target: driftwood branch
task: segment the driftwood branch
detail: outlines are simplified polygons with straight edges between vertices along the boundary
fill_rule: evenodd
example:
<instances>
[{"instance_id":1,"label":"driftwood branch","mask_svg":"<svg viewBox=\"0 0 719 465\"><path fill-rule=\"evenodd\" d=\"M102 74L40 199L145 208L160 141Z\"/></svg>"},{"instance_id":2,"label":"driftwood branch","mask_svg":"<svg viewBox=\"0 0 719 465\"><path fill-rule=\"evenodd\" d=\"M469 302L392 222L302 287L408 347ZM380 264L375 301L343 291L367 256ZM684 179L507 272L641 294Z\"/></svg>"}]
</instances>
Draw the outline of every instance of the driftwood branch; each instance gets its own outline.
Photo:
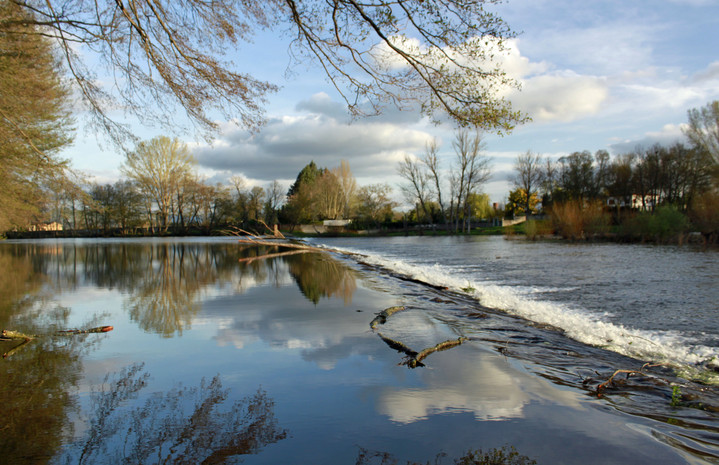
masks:
<instances>
[{"instance_id":1,"label":"driftwood branch","mask_svg":"<svg viewBox=\"0 0 719 465\"><path fill-rule=\"evenodd\" d=\"M432 347L424 349L416 355L416 357L411 358L407 361L407 365L412 368L414 368L417 366L424 366L421 362L422 360L431 354L437 352L447 350L460 345L468 339L465 337L460 337L455 340L449 340L438 344Z\"/></svg>"},{"instance_id":2,"label":"driftwood branch","mask_svg":"<svg viewBox=\"0 0 719 465\"><path fill-rule=\"evenodd\" d=\"M378 325L385 324L388 318L395 313L405 310L405 306L394 306L386 309L378 313L374 319L370 322L370 326L373 330L377 328Z\"/></svg>"},{"instance_id":3,"label":"driftwood branch","mask_svg":"<svg viewBox=\"0 0 719 465\"><path fill-rule=\"evenodd\" d=\"M602 391L614 382L615 377L620 374L626 374L626 380L632 375L640 375L649 377L653 376L643 371L645 368L661 366L663 364L657 364L645 363L639 370L619 369L614 372L607 380L597 386L596 391L598 396L601 396Z\"/></svg>"},{"instance_id":4,"label":"driftwood branch","mask_svg":"<svg viewBox=\"0 0 719 465\"><path fill-rule=\"evenodd\" d=\"M20 340L22 342L3 354L3 358L7 358L16 352L22 347L37 338L42 337L41 335L32 335L12 330L3 330L0 334L0 341L15 341ZM102 333L114 330L113 326L101 326L87 329L81 329L61 330L54 333L56 335L70 335L92 333Z\"/></svg>"},{"instance_id":5,"label":"driftwood branch","mask_svg":"<svg viewBox=\"0 0 719 465\"><path fill-rule=\"evenodd\" d=\"M278 253L266 254L254 257L242 258L238 260L241 263L250 263L256 260L260 260L279 257L307 253L311 251L307 250L292 250L294 251L282 252Z\"/></svg>"},{"instance_id":6,"label":"driftwood branch","mask_svg":"<svg viewBox=\"0 0 719 465\"><path fill-rule=\"evenodd\" d=\"M433 353L449 349L462 344L467 338L462 336L455 340L450 340L442 342L432 347L427 348L419 352L412 349L400 341L395 340L385 336L381 333L377 332L380 339L393 349L406 355L406 359L399 364L408 366L409 368L424 367L423 360ZM388 318L392 315L401 311L405 310L405 306L394 306L379 312L369 325L374 330L380 325L385 324Z\"/></svg>"}]
</instances>

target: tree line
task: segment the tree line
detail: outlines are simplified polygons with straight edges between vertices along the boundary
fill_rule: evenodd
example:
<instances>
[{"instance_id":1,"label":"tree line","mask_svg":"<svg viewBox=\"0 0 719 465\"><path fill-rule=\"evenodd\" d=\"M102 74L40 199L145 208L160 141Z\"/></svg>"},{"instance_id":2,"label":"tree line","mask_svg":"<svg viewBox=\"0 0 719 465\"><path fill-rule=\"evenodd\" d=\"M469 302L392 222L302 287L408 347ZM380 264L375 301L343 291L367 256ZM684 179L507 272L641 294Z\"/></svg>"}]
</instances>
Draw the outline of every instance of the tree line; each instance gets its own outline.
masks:
<instances>
[{"instance_id":1,"label":"tree line","mask_svg":"<svg viewBox=\"0 0 719 465\"><path fill-rule=\"evenodd\" d=\"M618 154L612 158L606 150L599 150L593 156L589 151L574 152L555 161L530 151L520 155L515 159L513 182L514 188L509 195L506 211L510 215L545 212L552 215L555 222L566 223L567 217L591 216L585 222L606 223L608 218L600 219L601 212L613 214L614 223L638 229L674 229L678 231L692 223L693 227L707 235L719 236L719 101L714 101L701 108L688 110L688 121L683 130L689 143L678 142L670 146L653 145ZM645 237L644 233L635 231L626 235ZM573 233L581 233L582 225L575 225Z\"/></svg>"}]
</instances>

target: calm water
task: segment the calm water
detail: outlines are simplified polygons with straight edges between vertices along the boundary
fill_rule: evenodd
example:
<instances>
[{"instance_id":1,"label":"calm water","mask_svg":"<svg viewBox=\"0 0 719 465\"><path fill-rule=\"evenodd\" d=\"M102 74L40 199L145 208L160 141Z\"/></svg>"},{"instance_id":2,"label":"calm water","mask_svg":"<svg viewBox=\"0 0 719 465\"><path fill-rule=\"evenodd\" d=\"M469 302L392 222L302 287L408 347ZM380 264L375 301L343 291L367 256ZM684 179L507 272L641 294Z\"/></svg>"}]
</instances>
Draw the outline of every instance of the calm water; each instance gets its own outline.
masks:
<instances>
[{"instance_id":1,"label":"calm water","mask_svg":"<svg viewBox=\"0 0 719 465\"><path fill-rule=\"evenodd\" d=\"M2 463L174 463L331 464L452 463L472 450L488 451L510 446L537 463L719 463L719 401L716 387L689 380L710 380L717 343L718 254L683 248L599 245L535 244L492 238L404 238L381 240L325 240L321 241L362 255L289 253L287 249L239 246L232 238L202 239L0 242L0 327L36 336L28 343L21 339L0 342L5 358L0 361L0 456ZM662 362L628 379L619 376L605 389L597 389L617 369L639 370L645 361ZM112 325L107 333L65 334L56 331ZM397 304L406 308L369 327L378 312Z\"/></svg>"}]
</instances>

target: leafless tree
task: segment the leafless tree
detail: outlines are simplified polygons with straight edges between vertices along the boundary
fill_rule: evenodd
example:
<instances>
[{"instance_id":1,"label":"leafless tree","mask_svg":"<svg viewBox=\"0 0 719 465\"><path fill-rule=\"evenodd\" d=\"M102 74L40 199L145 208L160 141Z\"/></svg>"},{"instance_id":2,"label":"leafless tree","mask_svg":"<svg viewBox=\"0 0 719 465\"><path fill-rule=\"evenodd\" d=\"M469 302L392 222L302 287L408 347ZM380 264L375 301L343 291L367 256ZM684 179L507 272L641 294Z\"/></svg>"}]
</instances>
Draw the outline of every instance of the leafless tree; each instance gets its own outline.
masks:
<instances>
[{"instance_id":1,"label":"leafless tree","mask_svg":"<svg viewBox=\"0 0 719 465\"><path fill-rule=\"evenodd\" d=\"M487 182L491 176L490 159L483 152L486 148L481 131L476 131L472 137L467 130L458 130L453 145L456 156L456 165L453 169L452 180L455 212L454 216L455 222L455 229L459 230L460 210L462 214L462 230L470 228L470 206L468 199L471 193L476 192L479 187Z\"/></svg>"},{"instance_id":2,"label":"leafless tree","mask_svg":"<svg viewBox=\"0 0 719 465\"><path fill-rule=\"evenodd\" d=\"M515 174L511 180L516 188L523 190L526 195L526 202L524 211L529 215L531 213L530 202L532 195L538 193L539 188L543 180L543 171L542 167L544 159L539 154L535 154L528 150L526 153L518 155L515 161L514 168Z\"/></svg>"},{"instance_id":3,"label":"leafless tree","mask_svg":"<svg viewBox=\"0 0 719 465\"><path fill-rule=\"evenodd\" d=\"M177 139L160 136L148 141L140 142L134 151L127 154L125 163L121 166L121 172L136 183L149 199L155 202L159 210L161 225L166 231L169 225L168 220L173 202L179 186L190 176L195 161L186 144Z\"/></svg>"},{"instance_id":4,"label":"leafless tree","mask_svg":"<svg viewBox=\"0 0 719 465\"><path fill-rule=\"evenodd\" d=\"M403 160L399 165L397 169L399 175L408 182L400 187L406 199L413 205L420 207L424 216L431 220L431 216L427 205L430 192L428 184L429 178L424 166L420 161L416 160L411 155L406 154ZM421 215L417 214L419 220Z\"/></svg>"},{"instance_id":5,"label":"leafless tree","mask_svg":"<svg viewBox=\"0 0 719 465\"><path fill-rule=\"evenodd\" d=\"M97 124L119 143L133 135L109 115L112 108L122 108L145 124L159 124L162 128L176 127L178 105L200 132L208 136L219 127L212 116L217 112L249 129L262 124L266 95L278 88L273 84L256 79L226 59L226 51L251 41L254 31L279 30L291 37L290 54L296 64L310 61L320 66L354 114L374 114L388 104L400 107L418 106L424 113L438 118L447 115L457 123L506 132L525 119L496 91L516 84L493 58L505 50L505 40L515 36L505 22L487 8L501 0L366 0L267 0L263 1L217 0L7 0L32 13L34 23L42 27L42 33L56 40L69 72ZM104 88L89 61L96 58L103 65L99 70L113 82ZM8 21L0 20L0 29L9 27Z\"/></svg>"},{"instance_id":6,"label":"leafless tree","mask_svg":"<svg viewBox=\"0 0 719 465\"><path fill-rule=\"evenodd\" d=\"M704 107L697 109L692 109L688 111L689 126L683 131L693 144L709 152L713 157L715 164L719 164L719 100L715 100Z\"/></svg>"},{"instance_id":7,"label":"leafless tree","mask_svg":"<svg viewBox=\"0 0 719 465\"><path fill-rule=\"evenodd\" d=\"M447 223L445 208L442 197L442 187L439 162L437 141L434 138L432 141L428 142L425 149L425 153L421 159L428 171L428 175L434 186L434 193L436 196L443 222Z\"/></svg>"}]
</instances>

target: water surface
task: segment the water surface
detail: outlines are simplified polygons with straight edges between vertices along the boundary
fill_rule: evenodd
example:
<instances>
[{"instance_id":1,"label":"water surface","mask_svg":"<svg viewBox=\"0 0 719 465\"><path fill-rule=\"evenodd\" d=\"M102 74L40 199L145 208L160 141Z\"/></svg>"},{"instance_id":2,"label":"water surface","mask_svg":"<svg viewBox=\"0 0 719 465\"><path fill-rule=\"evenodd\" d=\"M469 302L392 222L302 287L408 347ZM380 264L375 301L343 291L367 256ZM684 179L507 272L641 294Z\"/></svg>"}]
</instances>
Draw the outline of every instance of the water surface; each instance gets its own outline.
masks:
<instances>
[{"instance_id":1,"label":"water surface","mask_svg":"<svg viewBox=\"0 0 719 465\"><path fill-rule=\"evenodd\" d=\"M715 388L676 377L676 372L659 367L599 392L595 388L618 368L638 368L639 360L574 339L555 327L530 321L513 307L499 309L481 296L481 285L501 287L517 300L560 301L563 286L544 283L531 290L509 259L513 250L532 261L533 249L517 244L479 244L460 255L474 258L440 263L457 244L424 243L425 255L398 246L398 242L376 242L361 261L341 254L295 253L276 247L242 247L230 238L182 239L28 241L0 243L0 327L37 335L31 342L2 341L0 349L10 355L0 361L0 403L4 408L0 454L7 463L310 463L452 463L470 450L514 447L519 454L542 463L716 463L719 456L718 414L705 406L717 405ZM390 259L401 267L461 267L468 292L432 287L413 280L379 259ZM429 354L416 369L409 368L410 354L463 338L461 344ZM112 324L113 332L58 336L57 330L94 327ZM372 329L369 324L382 309L399 305L406 307ZM683 405L671 406L672 383L682 385ZM613 319L612 312L577 305L578 310ZM505 256L505 269L484 262L501 262ZM709 337L696 346L713 347ZM476 276L494 272L484 283ZM434 261L427 250L438 247ZM650 332L665 328L638 328Z\"/></svg>"}]
</instances>

